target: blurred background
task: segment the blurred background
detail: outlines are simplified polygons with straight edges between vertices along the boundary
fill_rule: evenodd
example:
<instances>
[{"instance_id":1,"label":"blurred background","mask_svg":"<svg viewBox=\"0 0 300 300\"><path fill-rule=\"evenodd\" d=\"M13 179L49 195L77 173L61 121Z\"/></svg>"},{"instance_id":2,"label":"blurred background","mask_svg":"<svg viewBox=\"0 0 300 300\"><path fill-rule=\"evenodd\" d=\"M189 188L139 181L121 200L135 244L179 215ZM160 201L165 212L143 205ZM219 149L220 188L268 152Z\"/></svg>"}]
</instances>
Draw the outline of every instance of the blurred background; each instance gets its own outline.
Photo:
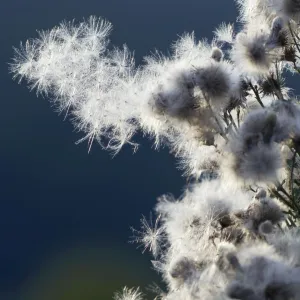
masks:
<instances>
[{"instance_id":1,"label":"blurred background","mask_svg":"<svg viewBox=\"0 0 300 300\"><path fill-rule=\"evenodd\" d=\"M182 0L54 0L50 1L26 0L2 0L0 12L1 35L0 66L1 103L0 116L0 189L1 193L0 212L0 300L94 300L111 299L114 292L125 286L140 286L145 293L148 284L160 281L160 277L151 268L151 257L137 249L135 244L129 244L130 226L138 228L141 214L147 216L161 194L172 193L179 197L186 181L176 167L176 160L168 153L168 149L153 150L152 143L140 137L135 138L142 144L135 155L127 146L114 158L95 144L88 155L87 143L73 144L82 136L74 131L71 124L55 113L47 100L29 91L24 83L20 85L13 81L8 71L8 65L13 55L12 46L18 47L20 42L37 35L36 30L49 29L63 20L81 20L92 15L103 16L115 26L110 42L117 46L128 45L129 49L134 50L137 63L142 63L142 57L157 49L167 53L172 42L185 32L195 32L197 38L212 38L212 31L222 22L235 22L237 12L233 0Z\"/></svg>"}]
</instances>

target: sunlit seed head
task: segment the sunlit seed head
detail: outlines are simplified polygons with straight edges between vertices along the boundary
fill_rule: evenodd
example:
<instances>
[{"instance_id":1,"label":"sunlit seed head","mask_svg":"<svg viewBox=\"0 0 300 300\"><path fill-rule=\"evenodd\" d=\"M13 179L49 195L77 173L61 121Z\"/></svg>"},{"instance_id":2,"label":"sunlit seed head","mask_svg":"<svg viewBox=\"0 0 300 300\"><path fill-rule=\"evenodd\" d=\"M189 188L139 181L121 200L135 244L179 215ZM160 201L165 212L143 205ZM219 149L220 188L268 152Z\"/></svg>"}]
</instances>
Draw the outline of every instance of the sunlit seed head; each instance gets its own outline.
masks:
<instances>
[{"instance_id":1,"label":"sunlit seed head","mask_svg":"<svg viewBox=\"0 0 300 300\"><path fill-rule=\"evenodd\" d=\"M223 53L222 50L216 47L215 46L212 50L211 54L211 58L218 62L220 62L221 61L223 57Z\"/></svg>"},{"instance_id":2,"label":"sunlit seed head","mask_svg":"<svg viewBox=\"0 0 300 300\"><path fill-rule=\"evenodd\" d=\"M226 101L226 98L228 98L228 94L230 90L230 76L219 63L214 62L204 67L198 68L195 70L194 77L195 83L212 104L217 105L225 105Z\"/></svg>"},{"instance_id":3,"label":"sunlit seed head","mask_svg":"<svg viewBox=\"0 0 300 300\"><path fill-rule=\"evenodd\" d=\"M262 188L258 189L258 190L255 195L255 199L262 199L266 197L267 195L266 190Z\"/></svg>"},{"instance_id":4,"label":"sunlit seed head","mask_svg":"<svg viewBox=\"0 0 300 300\"><path fill-rule=\"evenodd\" d=\"M117 300L143 300L143 296L138 287L137 289L124 287L122 291L120 292L115 293L114 298L112 299Z\"/></svg>"},{"instance_id":5,"label":"sunlit seed head","mask_svg":"<svg viewBox=\"0 0 300 300\"><path fill-rule=\"evenodd\" d=\"M259 233L262 235L267 235L272 233L274 229L274 226L271 221L268 220L264 222L259 225Z\"/></svg>"},{"instance_id":6,"label":"sunlit seed head","mask_svg":"<svg viewBox=\"0 0 300 300\"><path fill-rule=\"evenodd\" d=\"M152 215L150 215L149 223L144 216L142 217L141 222L141 228L140 230L132 229L134 235L132 239L132 241L140 244L143 248L143 253L147 250L148 250L152 253L155 258L159 255L164 238L164 229L160 224L160 215L155 221L153 225Z\"/></svg>"},{"instance_id":7,"label":"sunlit seed head","mask_svg":"<svg viewBox=\"0 0 300 300\"><path fill-rule=\"evenodd\" d=\"M271 31L277 32L278 33L284 26L284 20L282 19L283 18L278 16L274 18L272 22L271 29Z\"/></svg>"},{"instance_id":8,"label":"sunlit seed head","mask_svg":"<svg viewBox=\"0 0 300 300\"><path fill-rule=\"evenodd\" d=\"M242 168L242 173L247 177L251 178L255 178L259 181L273 181L277 176L277 171L282 167L282 163L281 156L276 146L274 145L268 147L258 147L257 149L253 149L250 153L246 155L245 163Z\"/></svg>"},{"instance_id":9,"label":"sunlit seed head","mask_svg":"<svg viewBox=\"0 0 300 300\"><path fill-rule=\"evenodd\" d=\"M183 283L189 280L194 274L197 270L195 262L190 259L186 257L181 257L173 263L172 264L169 273L171 277Z\"/></svg>"},{"instance_id":10,"label":"sunlit seed head","mask_svg":"<svg viewBox=\"0 0 300 300\"><path fill-rule=\"evenodd\" d=\"M233 48L231 54L233 60L239 69L246 73L255 74L266 74L269 70L273 61L277 58L277 52L272 50L268 48L266 44L269 38L268 34L263 33L249 34L242 32L236 36L236 40Z\"/></svg>"}]
</instances>

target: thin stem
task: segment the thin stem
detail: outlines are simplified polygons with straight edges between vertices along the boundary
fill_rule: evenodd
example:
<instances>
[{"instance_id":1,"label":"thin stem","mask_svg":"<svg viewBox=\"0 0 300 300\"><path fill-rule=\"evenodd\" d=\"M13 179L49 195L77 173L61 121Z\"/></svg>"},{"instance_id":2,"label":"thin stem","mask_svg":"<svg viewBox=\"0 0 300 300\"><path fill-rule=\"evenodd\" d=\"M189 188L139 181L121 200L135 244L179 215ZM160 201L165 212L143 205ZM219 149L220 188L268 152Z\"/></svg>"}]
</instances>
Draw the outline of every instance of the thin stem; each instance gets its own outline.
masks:
<instances>
[{"instance_id":1,"label":"thin stem","mask_svg":"<svg viewBox=\"0 0 300 300\"><path fill-rule=\"evenodd\" d=\"M293 218L289 217L288 218L290 222L293 227L296 227L296 225L292 219Z\"/></svg>"},{"instance_id":2,"label":"thin stem","mask_svg":"<svg viewBox=\"0 0 300 300\"><path fill-rule=\"evenodd\" d=\"M299 74L300 72L300 71L297 66L295 62L293 62L294 67L294 71L295 69Z\"/></svg>"},{"instance_id":3,"label":"thin stem","mask_svg":"<svg viewBox=\"0 0 300 300\"><path fill-rule=\"evenodd\" d=\"M294 211L289 210L288 213L290 215L295 219L297 218L297 215L292 212Z\"/></svg>"},{"instance_id":4,"label":"thin stem","mask_svg":"<svg viewBox=\"0 0 300 300\"><path fill-rule=\"evenodd\" d=\"M215 120L220 130L220 134L225 140L227 142L229 141L225 133L224 132L223 128L219 120L215 114L209 102L208 98L204 95L204 99L205 99L209 109Z\"/></svg>"},{"instance_id":5,"label":"thin stem","mask_svg":"<svg viewBox=\"0 0 300 300\"><path fill-rule=\"evenodd\" d=\"M229 125L227 113L225 110L223 119L227 126L229 127L230 123Z\"/></svg>"},{"instance_id":6,"label":"thin stem","mask_svg":"<svg viewBox=\"0 0 300 300\"><path fill-rule=\"evenodd\" d=\"M255 193L258 191L256 190L254 190L250 184L249 186L249 190L250 190Z\"/></svg>"},{"instance_id":7,"label":"thin stem","mask_svg":"<svg viewBox=\"0 0 300 300\"><path fill-rule=\"evenodd\" d=\"M295 219L298 217L294 214L292 214L294 213L290 210L286 211L281 211L286 215L290 215L291 216Z\"/></svg>"},{"instance_id":8,"label":"thin stem","mask_svg":"<svg viewBox=\"0 0 300 300\"><path fill-rule=\"evenodd\" d=\"M288 25L290 32L296 47L299 53L300 53L300 49L298 43L297 43L295 35L291 27L291 25L289 21Z\"/></svg>"},{"instance_id":9,"label":"thin stem","mask_svg":"<svg viewBox=\"0 0 300 300\"><path fill-rule=\"evenodd\" d=\"M288 219L285 220L285 221L288 228L291 228L292 227L291 224L288 223Z\"/></svg>"},{"instance_id":10,"label":"thin stem","mask_svg":"<svg viewBox=\"0 0 300 300\"><path fill-rule=\"evenodd\" d=\"M299 215L300 215L300 209L299 205L297 201L295 201L295 198L290 196L287 191L283 188L283 183L284 185L285 179L282 183L277 185L277 191L281 191L288 199L289 201L285 200L291 205L289 207ZM280 195L279 192L278 195Z\"/></svg>"},{"instance_id":11,"label":"thin stem","mask_svg":"<svg viewBox=\"0 0 300 300\"><path fill-rule=\"evenodd\" d=\"M286 199L277 191L275 190L277 189L269 189L270 194L277 198L277 199L290 208L290 209L295 210L295 207Z\"/></svg>"},{"instance_id":12,"label":"thin stem","mask_svg":"<svg viewBox=\"0 0 300 300\"><path fill-rule=\"evenodd\" d=\"M253 91L255 95L256 100L258 101L262 108L263 107L264 109L264 104L263 104L259 95L259 93L257 89L257 88L254 87L250 81L249 80L249 85L250 87Z\"/></svg>"},{"instance_id":13,"label":"thin stem","mask_svg":"<svg viewBox=\"0 0 300 300\"><path fill-rule=\"evenodd\" d=\"M281 226L279 225L281 224L277 224L277 227L281 230L279 231L284 232Z\"/></svg>"},{"instance_id":14,"label":"thin stem","mask_svg":"<svg viewBox=\"0 0 300 300\"><path fill-rule=\"evenodd\" d=\"M292 196L293 199L294 197L294 181L293 183L294 175L294 171L296 159L297 152L295 150L292 158L292 163L290 175L289 186L290 192Z\"/></svg>"},{"instance_id":15,"label":"thin stem","mask_svg":"<svg viewBox=\"0 0 300 300\"><path fill-rule=\"evenodd\" d=\"M279 89L276 88L273 81L271 80L272 85L274 89L274 93L275 93L278 99L284 99L283 95L280 89L280 84L278 85L279 87ZM281 79L280 77L280 74L278 68L278 63L276 60L275 65L276 75L276 79L279 83Z\"/></svg>"},{"instance_id":16,"label":"thin stem","mask_svg":"<svg viewBox=\"0 0 300 300\"><path fill-rule=\"evenodd\" d=\"M238 129L238 128L231 114L232 113L228 113L229 119L230 117L231 125L232 123L234 127L237 131Z\"/></svg>"},{"instance_id":17,"label":"thin stem","mask_svg":"<svg viewBox=\"0 0 300 300\"><path fill-rule=\"evenodd\" d=\"M240 109L238 106L237 111L237 115L238 127L240 127Z\"/></svg>"},{"instance_id":18,"label":"thin stem","mask_svg":"<svg viewBox=\"0 0 300 300\"><path fill-rule=\"evenodd\" d=\"M289 194L284 188L283 185L285 182L285 180L280 184L281 183L277 184L276 188L277 186L277 191L279 191L283 193L289 200L293 201L293 199Z\"/></svg>"}]
</instances>

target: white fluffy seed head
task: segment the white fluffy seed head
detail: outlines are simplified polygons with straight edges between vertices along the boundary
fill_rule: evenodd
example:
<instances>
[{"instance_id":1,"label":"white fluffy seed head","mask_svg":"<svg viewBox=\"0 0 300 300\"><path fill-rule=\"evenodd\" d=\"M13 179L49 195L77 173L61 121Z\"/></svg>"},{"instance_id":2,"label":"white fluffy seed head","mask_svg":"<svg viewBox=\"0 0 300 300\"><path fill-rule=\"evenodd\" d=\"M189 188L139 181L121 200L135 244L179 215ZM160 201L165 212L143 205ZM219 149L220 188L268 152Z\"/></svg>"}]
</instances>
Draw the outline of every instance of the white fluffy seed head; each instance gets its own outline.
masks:
<instances>
[{"instance_id":1,"label":"white fluffy seed head","mask_svg":"<svg viewBox=\"0 0 300 300\"><path fill-rule=\"evenodd\" d=\"M187 283L193 280L197 273L197 269L196 264L192 259L185 257L180 257L180 258L174 261L171 265L169 270L169 274L171 278L175 281L176 281L176 285L179 286L185 283Z\"/></svg>"},{"instance_id":2,"label":"white fluffy seed head","mask_svg":"<svg viewBox=\"0 0 300 300\"><path fill-rule=\"evenodd\" d=\"M239 97L241 88L242 81L239 73L233 66L233 65L226 61L216 61L212 60L196 68L194 72L194 82L196 87L198 87L203 94L204 98L208 101L210 101L211 105L216 108L225 108L228 104L231 97Z\"/></svg>"},{"instance_id":3,"label":"white fluffy seed head","mask_svg":"<svg viewBox=\"0 0 300 300\"><path fill-rule=\"evenodd\" d=\"M277 17L273 20L269 37L266 43L266 48L270 51L273 49L279 53L284 53L284 50L279 51L280 47L284 47L288 45L289 42L288 37L288 33L286 29L285 27L284 29L285 23L281 17Z\"/></svg>"},{"instance_id":4,"label":"white fluffy seed head","mask_svg":"<svg viewBox=\"0 0 300 300\"><path fill-rule=\"evenodd\" d=\"M73 22L63 23L49 31L41 32L39 38L27 42L22 50L17 50L11 69L16 76L27 79L32 88L51 97L60 112L65 110L72 118L77 130L84 131L85 137L81 140L89 140L89 148L93 140L97 140L103 147L117 152L124 143L130 142L131 137L136 129L136 120L139 116L137 102L133 96L135 75L134 66L134 61L126 46L122 49L109 51L107 48L108 44L108 36L112 27L110 23L100 18L91 17L87 21L77 24ZM128 98L132 99L129 103Z\"/></svg>"},{"instance_id":5,"label":"white fluffy seed head","mask_svg":"<svg viewBox=\"0 0 300 300\"><path fill-rule=\"evenodd\" d=\"M228 150L231 155L230 159L223 160L222 165L225 173L230 170L235 174L235 177L256 182L274 182L278 177L281 172L284 165L279 145L277 143L289 138L289 127L283 126L282 118L277 116L278 114L271 109L259 109L251 112L247 115L243 123L239 128L238 132L231 135Z\"/></svg>"},{"instance_id":6,"label":"white fluffy seed head","mask_svg":"<svg viewBox=\"0 0 300 300\"><path fill-rule=\"evenodd\" d=\"M267 143L270 141L281 142L289 138L290 134L292 133L293 127L290 118L287 118L287 114L286 110L274 107L269 108L271 109L257 109L252 111L245 117L244 121L239 130L239 135L238 139L242 140L249 145L251 138L260 135L264 142Z\"/></svg>"},{"instance_id":7,"label":"white fluffy seed head","mask_svg":"<svg viewBox=\"0 0 300 300\"><path fill-rule=\"evenodd\" d=\"M278 16L274 18L272 22L271 29L272 32L277 32L277 33L284 27L285 23L283 19L280 17Z\"/></svg>"},{"instance_id":8,"label":"white fluffy seed head","mask_svg":"<svg viewBox=\"0 0 300 300\"><path fill-rule=\"evenodd\" d=\"M193 93L193 87L194 87L191 75L191 71L187 69L176 68L175 65L169 72L165 74L155 91L153 91L149 101L149 105L153 107L158 113L164 113L172 117L183 118L187 118L192 114L196 107L196 102Z\"/></svg>"},{"instance_id":9,"label":"white fluffy seed head","mask_svg":"<svg viewBox=\"0 0 300 300\"><path fill-rule=\"evenodd\" d=\"M160 253L164 238L164 228L160 226L160 216L158 216L154 222L152 219L152 214L150 214L149 222L144 216L143 216L140 221L141 221L141 226L140 230L135 230L137 229L132 228L133 235L132 240L132 242L135 242L139 244L143 247L143 253L147 250L149 250L156 259Z\"/></svg>"},{"instance_id":10,"label":"white fluffy seed head","mask_svg":"<svg viewBox=\"0 0 300 300\"><path fill-rule=\"evenodd\" d=\"M167 266L179 256L191 257L199 263L203 263L214 260L216 253L216 249L211 240L214 234L215 226L220 227L218 224L225 224L226 218L230 212L238 211L247 207L251 199L251 195L247 193L224 184L221 180L216 179L209 181L204 181L191 187L191 189L186 192L181 200L176 200L169 197L163 197L159 202L156 208L157 212L162 215L162 220L166 235L167 240L170 248L166 256ZM215 243L221 242L217 237Z\"/></svg>"},{"instance_id":11,"label":"white fluffy seed head","mask_svg":"<svg viewBox=\"0 0 300 300\"><path fill-rule=\"evenodd\" d=\"M120 292L115 293L114 298L112 299L117 300L142 300L143 298L143 296L138 287L137 289L124 287L122 291Z\"/></svg>"},{"instance_id":12,"label":"white fluffy seed head","mask_svg":"<svg viewBox=\"0 0 300 300\"><path fill-rule=\"evenodd\" d=\"M235 153L232 159L231 169L232 169L236 176L240 177L247 181L257 182L275 182L278 177L278 173L282 167L282 160L280 152L277 145L273 143L274 144L268 145L261 145L256 147L252 149L246 153Z\"/></svg>"},{"instance_id":13,"label":"white fluffy seed head","mask_svg":"<svg viewBox=\"0 0 300 300\"><path fill-rule=\"evenodd\" d=\"M222 50L216 47L213 47L211 55L211 58L216 61L219 62L221 61L223 57L223 53Z\"/></svg>"},{"instance_id":14,"label":"white fluffy seed head","mask_svg":"<svg viewBox=\"0 0 300 300\"><path fill-rule=\"evenodd\" d=\"M264 222L259 225L259 233L264 236L264 235L268 235L272 233L274 229L274 227L271 221L268 220Z\"/></svg>"},{"instance_id":15,"label":"white fluffy seed head","mask_svg":"<svg viewBox=\"0 0 300 300\"><path fill-rule=\"evenodd\" d=\"M253 23L256 27L260 25L261 24L257 22L259 18L264 19L262 20L267 21L274 17L274 13L268 0L237 0L239 10L240 14L238 19L243 22L245 26L249 26L249 24Z\"/></svg>"},{"instance_id":16,"label":"white fluffy seed head","mask_svg":"<svg viewBox=\"0 0 300 300\"><path fill-rule=\"evenodd\" d=\"M221 242L218 246L217 256L215 262L215 263L220 270L225 272L228 273L233 270L240 267L238 265L234 258L236 254L236 248L233 244L226 242Z\"/></svg>"},{"instance_id":17,"label":"white fluffy seed head","mask_svg":"<svg viewBox=\"0 0 300 300\"><path fill-rule=\"evenodd\" d=\"M228 290L232 297L240 299L265 299L266 296L272 299L278 295L280 300L287 299L297 299L298 293L293 287L299 285L299 269L291 267L288 262L278 255L275 252L274 248L264 243L255 243L246 244L239 249L237 253L237 257L241 266L241 272L237 272L233 282L229 285ZM248 298L250 292L251 296ZM246 288L247 294L245 291Z\"/></svg>"},{"instance_id":18,"label":"white fluffy seed head","mask_svg":"<svg viewBox=\"0 0 300 300\"><path fill-rule=\"evenodd\" d=\"M228 24L222 23L214 32L217 41L218 41L222 43L229 43L229 44L233 43L234 35L234 29L232 24Z\"/></svg>"},{"instance_id":19,"label":"white fluffy seed head","mask_svg":"<svg viewBox=\"0 0 300 300\"><path fill-rule=\"evenodd\" d=\"M291 100L277 100L272 103L271 108L278 116L278 122L277 136L277 140L280 141L284 140L291 136L298 136L300 133L300 125L299 121L300 113L299 105L295 101Z\"/></svg>"},{"instance_id":20,"label":"white fluffy seed head","mask_svg":"<svg viewBox=\"0 0 300 300\"><path fill-rule=\"evenodd\" d=\"M285 230L282 232L278 232L274 234L267 236L268 243L270 243L282 257L283 257L293 266L298 267L300 264L300 233L298 228L294 228L289 230Z\"/></svg>"},{"instance_id":21,"label":"white fluffy seed head","mask_svg":"<svg viewBox=\"0 0 300 300\"><path fill-rule=\"evenodd\" d=\"M223 182L216 173L222 158L229 158L219 150L217 122L214 113L226 108L231 98L239 100L241 92L241 74L233 64L223 59L223 51L204 42L196 43L194 35L185 35L174 46L174 55L170 58L163 57L155 61L148 60L144 68L135 71L133 58L127 48L107 50L107 36L111 28L110 24L93 19L78 26L63 24L48 33L42 33L39 40L27 42L12 66L12 71L21 77L25 77L38 91L53 94L60 110L70 110L77 128L85 132L90 143L94 138L102 145L108 140L104 147L116 150L123 144L129 141L139 125L146 132L168 141L176 155L184 159L189 168L191 174L203 174L194 186L190 185L189 189L181 199L162 200L156 207L163 224L161 228L157 219L153 227L142 218L142 230L136 239L162 260L153 263L169 280L170 293L165 299L177 300L190 299L223 300L227 298L221 290L234 277L237 283L229 285L228 296L246 300L263 299L268 291L272 296L282 278L290 280L291 266L299 266L299 242L297 236L272 243L274 248L254 244L236 247L229 243L222 243L223 238L235 242L245 232L254 237L259 234L272 242L274 225L284 218L279 206L262 191L256 194L254 200L248 205L252 195L228 185L228 178ZM281 164L281 154L277 144L300 132L300 125L294 119L291 127L286 120L299 118L293 105L283 104L278 100L279 105L263 110L254 112L247 117L230 145L233 158L232 168L237 177L250 181L275 181ZM249 22L234 44L233 57L244 73L255 73L262 74L270 70L270 66L278 54L270 45L270 29L275 41L279 32L283 27L283 18L268 18L268 30L255 30L256 24ZM263 17L272 15L264 0L239 0L252 18L251 10L258 12L261 7ZM115 300L142 300L142 295L139 290L124 288L123 292L115 294ZM229 26L216 33L218 41L232 43L233 32ZM298 1L286 0L284 8L293 16L298 13ZM152 114L143 113L143 104ZM282 296L282 290L283 283L278 290ZM274 249L283 256L276 255ZM284 249L282 243L288 244Z\"/></svg>"},{"instance_id":22,"label":"white fluffy seed head","mask_svg":"<svg viewBox=\"0 0 300 300\"><path fill-rule=\"evenodd\" d=\"M277 204L277 203L270 198L266 197L258 199L254 199L247 209L247 217L257 224L260 224L266 221L270 221L272 224L276 224L283 220L284 215L283 214L280 207Z\"/></svg>"},{"instance_id":23,"label":"white fluffy seed head","mask_svg":"<svg viewBox=\"0 0 300 300\"><path fill-rule=\"evenodd\" d=\"M267 194L265 189L260 188L260 190L259 188L255 195L255 199L262 199L266 198Z\"/></svg>"},{"instance_id":24,"label":"white fluffy seed head","mask_svg":"<svg viewBox=\"0 0 300 300\"><path fill-rule=\"evenodd\" d=\"M194 75L195 85L199 87L202 92L210 99L221 99L226 97L228 93L230 88L230 84L229 79L226 73L222 68L220 64L212 62L206 66L196 69Z\"/></svg>"},{"instance_id":25,"label":"white fluffy seed head","mask_svg":"<svg viewBox=\"0 0 300 300\"><path fill-rule=\"evenodd\" d=\"M240 33L236 36L236 40L231 55L233 60L240 69L242 71L247 74L247 73L254 74L266 74L271 66L273 60L273 56L270 52L266 47L266 43L268 39L268 35L259 33L252 35L244 33Z\"/></svg>"}]
</instances>

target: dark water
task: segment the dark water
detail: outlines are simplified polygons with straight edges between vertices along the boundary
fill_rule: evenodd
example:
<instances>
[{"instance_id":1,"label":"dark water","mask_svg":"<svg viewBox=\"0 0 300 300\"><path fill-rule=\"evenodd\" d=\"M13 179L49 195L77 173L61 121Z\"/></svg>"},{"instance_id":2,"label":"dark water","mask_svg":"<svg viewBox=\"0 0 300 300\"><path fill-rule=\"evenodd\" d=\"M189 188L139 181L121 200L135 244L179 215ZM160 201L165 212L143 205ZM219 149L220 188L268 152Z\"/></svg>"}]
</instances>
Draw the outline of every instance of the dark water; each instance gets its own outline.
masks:
<instances>
[{"instance_id":1,"label":"dark water","mask_svg":"<svg viewBox=\"0 0 300 300\"><path fill-rule=\"evenodd\" d=\"M1 29L0 72L1 94L0 127L1 146L0 151L0 300L22 299L37 300L83 300L110 299L114 291L125 285L139 285L144 286L159 278L150 268L149 256L143 254L127 241L131 234L129 226L139 227L140 214L148 215L158 196L169 191L178 196L186 182L176 167L176 162L166 149L155 152L148 141L143 140L139 151L133 155L130 149L126 148L114 159L95 144L89 155L86 144L73 145L82 136L75 133L71 125L53 112L48 102L41 97L37 98L34 92L30 93L24 84L19 85L11 80L7 64L13 55L12 46L18 46L20 41L36 36L36 29L49 29L64 19L81 19L92 15L103 16L113 23L114 31L111 37L112 43L121 46L124 42L135 52L137 61L156 48L166 52L171 42L184 32L195 31L197 37L211 37L211 32L220 22L235 22L236 12L233 0L214 0L208 1L196 0L113 0L87 1L54 0L50 1L24 0L5 0L1 2L0 17Z\"/></svg>"}]
</instances>

